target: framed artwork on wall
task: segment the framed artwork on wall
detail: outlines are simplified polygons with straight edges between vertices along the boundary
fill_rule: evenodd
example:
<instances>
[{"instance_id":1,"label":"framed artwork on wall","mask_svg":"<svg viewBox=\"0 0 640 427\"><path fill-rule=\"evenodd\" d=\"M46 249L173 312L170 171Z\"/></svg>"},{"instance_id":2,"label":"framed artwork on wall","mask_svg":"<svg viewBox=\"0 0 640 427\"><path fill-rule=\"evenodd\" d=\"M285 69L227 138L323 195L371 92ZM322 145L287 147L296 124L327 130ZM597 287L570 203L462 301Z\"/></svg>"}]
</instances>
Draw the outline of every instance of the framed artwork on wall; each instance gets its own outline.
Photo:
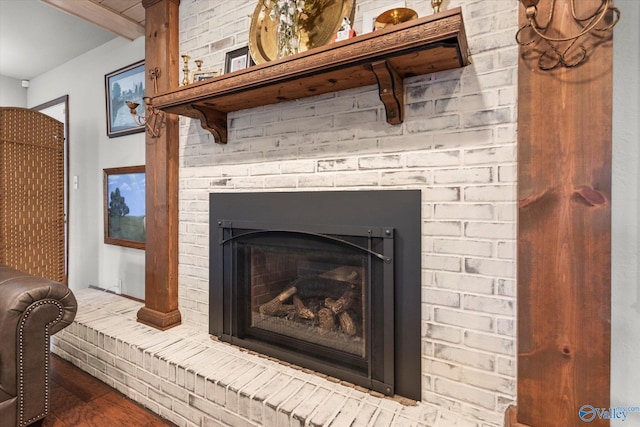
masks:
<instances>
[{"instance_id":1,"label":"framed artwork on wall","mask_svg":"<svg viewBox=\"0 0 640 427\"><path fill-rule=\"evenodd\" d=\"M146 182L145 165L103 169L104 203L104 243L140 249L145 249L146 233L146 219L145 196Z\"/></svg>"},{"instance_id":2,"label":"framed artwork on wall","mask_svg":"<svg viewBox=\"0 0 640 427\"><path fill-rule=\"evenodd\" d=\"M225 65L225 74L246 68L255 64L249 53L248 45L244 47L227 53L226 52Z\"/></svg>"},{"instance_id":3,"label":"framed artwork on wall","mask_svg":"<svg viewBox=\"0 0 640 427\"><path fill-rule=\"evenodd\" d=\"M144 131L144 126L141 126L133 120L129 108L126 104L126 101L131 101L139 104L138 111L139 115L144 115L146 106L143 100L145 93L145 66L143 60L105 75L106 106L107 126L107 135L111 138Z\"/></svg>"}]
</instances>

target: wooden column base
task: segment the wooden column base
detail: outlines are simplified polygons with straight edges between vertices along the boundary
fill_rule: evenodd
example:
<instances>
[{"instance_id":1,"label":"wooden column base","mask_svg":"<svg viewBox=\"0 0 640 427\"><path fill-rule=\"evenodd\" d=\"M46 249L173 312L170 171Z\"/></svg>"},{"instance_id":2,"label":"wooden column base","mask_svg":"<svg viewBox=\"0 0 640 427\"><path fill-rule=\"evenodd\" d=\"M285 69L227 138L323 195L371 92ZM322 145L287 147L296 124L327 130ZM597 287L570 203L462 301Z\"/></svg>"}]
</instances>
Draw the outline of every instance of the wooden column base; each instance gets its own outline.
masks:
<instances>
[{"instance_id":1,"label":"wooden column base","mask_svg":"<svg viewBox=\"0 0 640 427\"><path fill-rule=\"evenodd\" d=\"M162 330L166 330L180 324L181 322L181 314L177 309L166 313L153 310L147 307L142 307L137 314L137 320L141 323Z\"/></svg>"},{"instance_id":2,"label":"wooden column base","mask_svg":"<svg viewBox=\"0 0 640 427\"><path fill-rule=\"evenodd\" d=\"M509 406L505 412L504 425L506 427L531 427L527 425L520 423L517 422L517 407L515 406Z\"/></svg>"}]
</instances>

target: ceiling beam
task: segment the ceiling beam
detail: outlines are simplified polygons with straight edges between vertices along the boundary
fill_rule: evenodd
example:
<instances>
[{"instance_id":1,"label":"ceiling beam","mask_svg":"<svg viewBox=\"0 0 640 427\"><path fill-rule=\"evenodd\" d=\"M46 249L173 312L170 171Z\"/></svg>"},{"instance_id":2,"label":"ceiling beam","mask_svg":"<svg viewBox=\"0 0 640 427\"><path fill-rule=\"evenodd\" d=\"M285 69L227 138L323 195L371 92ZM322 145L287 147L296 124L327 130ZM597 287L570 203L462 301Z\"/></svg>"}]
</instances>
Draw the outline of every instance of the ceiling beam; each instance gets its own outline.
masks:
<instances>
[{"instance_id":1,"label":"ceiling beam","mask_svg":"<svg viewBox=\"0 0 640 427\"><path fill-rule=\"evenodd\" d=\"M74 16L78 17L129 40L133 40L145 34L144 27L136 22L91 1L78 1L58 0L42 0L46 3Z\"/></svg>"}]
</instances>

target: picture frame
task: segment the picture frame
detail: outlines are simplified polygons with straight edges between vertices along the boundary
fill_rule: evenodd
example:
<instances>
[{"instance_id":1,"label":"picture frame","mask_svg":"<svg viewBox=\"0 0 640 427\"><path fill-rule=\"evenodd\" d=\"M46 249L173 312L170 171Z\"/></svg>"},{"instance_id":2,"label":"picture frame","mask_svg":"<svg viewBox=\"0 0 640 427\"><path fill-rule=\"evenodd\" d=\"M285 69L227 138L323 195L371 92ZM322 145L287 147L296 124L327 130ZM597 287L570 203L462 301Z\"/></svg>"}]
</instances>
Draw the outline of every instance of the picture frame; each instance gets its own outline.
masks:
<instances>
[{"instance_id":1,"label":"picture frame","mask_svg":"<svg viewBox=\"0 0 640 427\"><path fill-rule=\"evenodd\" d=\"M105 86L107 129L108 138L112 138L135 133L144 132L144 126L136 123L131 115L129 107L126 105L126 101L131 101L139 104L138 109L138 113L143 116L145 113L146 106L143 100L145 93L145 70L144 59L135 63L112 72L105 75Z\"/></svg>"},{"instance_id":2,"label":"picture frame","mask_svg":"<svg viewBox=\"0 0 640 427\"><path fill-rule=\"evenodd\" d=\"M190 73L190 83L198 83L205 80L221 75L221 70L217 69L217 70L210 69L208 70L197 70Z\"/></svg>"},{"instance_id":3,"label":"picture frame","mask_svg":"<svg viewBox=\"0 0 640 427\"><path fill-rule=\"evenodd\" d=\"M145 249L146 235L146 174L144 165L103 169L104 205L104 243L139 249Z\"/></svg>"},{"instance_id":4,"label":"picture frame","mask_svg":"<svg viewBox=\"0 0 640 427\"><path fill-rule=\"evenodd\" d=\"M225 62L225 74L247 68L251 66L255 65L255 63L250 55L248 46L246 46L226 53Z\"/></svg>"}]
</instances>

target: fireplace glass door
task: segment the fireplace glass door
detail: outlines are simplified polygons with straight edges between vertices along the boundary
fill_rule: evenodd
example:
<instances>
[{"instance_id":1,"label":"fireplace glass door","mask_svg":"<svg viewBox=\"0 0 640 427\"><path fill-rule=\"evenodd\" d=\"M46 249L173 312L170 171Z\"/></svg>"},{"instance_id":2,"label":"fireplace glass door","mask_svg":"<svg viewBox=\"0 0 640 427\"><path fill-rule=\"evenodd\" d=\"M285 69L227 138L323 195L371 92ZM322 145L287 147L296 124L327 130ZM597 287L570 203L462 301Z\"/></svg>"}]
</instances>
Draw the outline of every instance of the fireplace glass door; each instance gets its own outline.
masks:
<instances>
[{"instance_id":1,"label":"fireplace glass door","mask_svg":"<svg viewBox=\"0 0 640 427\"><path fill-rule=\"evenodd\" d=\"M329 229L310 226L292 229L233 221L219 220L219 229L223 271L224 333L221 339L332 375L353 381L388 394L393 392L393 330L393 270L393 228L350 227Z\"/></svg>"}]
</instances>

